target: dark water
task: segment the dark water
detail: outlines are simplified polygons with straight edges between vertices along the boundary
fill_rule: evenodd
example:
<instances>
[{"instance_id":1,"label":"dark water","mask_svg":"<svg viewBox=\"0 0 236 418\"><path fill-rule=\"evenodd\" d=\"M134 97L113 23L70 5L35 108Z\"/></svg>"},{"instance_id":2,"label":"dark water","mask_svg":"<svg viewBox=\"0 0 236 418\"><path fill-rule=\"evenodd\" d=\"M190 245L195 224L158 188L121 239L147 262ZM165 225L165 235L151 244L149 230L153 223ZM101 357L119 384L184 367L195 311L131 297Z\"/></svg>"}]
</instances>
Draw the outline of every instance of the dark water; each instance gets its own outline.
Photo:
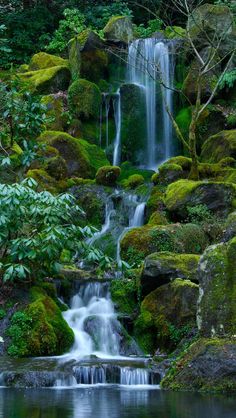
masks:
<instances>
[{"instance_id":1,"label":"dark water","mask_svg":"<svg viewBox=\"0 0 236 418\"><path fill-rule=\"evenodd\" d=\"M236 418L236 398L205 396L197 394L181 393L168 393L157 390L133 389L94 387L80 389L34 390L0 389L0 418Z\"/></svg>"}]
</instances>

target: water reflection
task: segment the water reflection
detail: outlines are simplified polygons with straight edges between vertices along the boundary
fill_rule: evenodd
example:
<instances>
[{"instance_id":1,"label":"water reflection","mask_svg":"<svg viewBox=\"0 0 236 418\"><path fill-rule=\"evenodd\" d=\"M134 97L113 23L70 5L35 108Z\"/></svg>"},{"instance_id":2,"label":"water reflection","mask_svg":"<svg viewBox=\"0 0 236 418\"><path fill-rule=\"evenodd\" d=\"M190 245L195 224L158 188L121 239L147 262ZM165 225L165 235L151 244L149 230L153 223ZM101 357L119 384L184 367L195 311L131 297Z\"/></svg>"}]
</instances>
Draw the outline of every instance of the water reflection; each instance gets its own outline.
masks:
<instances>
[{"instance_id":1,"label":"water reflection","mask_svg":"<svg viewBox=\"0 0 236 418\"><path fill-rule=\"evenodd\" d=\"M236 399L229 397L221 397L205 396L197 394L181 393L169 393L156 390L152 390L103 387L93 388L95 387L71 390L28 390L0 389L0 418L214 418L235 418L236 404Z\"/></svg>"}]
</instances>

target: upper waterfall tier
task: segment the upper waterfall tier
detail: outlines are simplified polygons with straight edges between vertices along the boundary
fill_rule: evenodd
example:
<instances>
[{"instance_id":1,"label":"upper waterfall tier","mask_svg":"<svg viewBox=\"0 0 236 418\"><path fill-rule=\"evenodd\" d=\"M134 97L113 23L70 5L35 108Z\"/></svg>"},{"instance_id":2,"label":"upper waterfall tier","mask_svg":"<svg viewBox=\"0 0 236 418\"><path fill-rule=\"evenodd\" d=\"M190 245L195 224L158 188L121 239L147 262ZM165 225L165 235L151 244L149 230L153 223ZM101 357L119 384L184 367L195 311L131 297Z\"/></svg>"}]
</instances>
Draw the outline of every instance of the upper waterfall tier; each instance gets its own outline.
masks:
<instances>
[{"instance_id":1,"label":"upper waterfall tier","mask_svg":"<svg viewBox=\"0 0 236 418\"><path fill-rule=\"evenodd\" d=\"M145 96L146 118L146 149L147 161L146 166L150 169L156 169L158 162L168 159L171 155L171 145L173 133L172 128L172 124L167 111L167 107L173 113L173 92L174 70L174 52L173 43L163 41L153 38L135 40L130 44L128 54L127 78L129 83L139 86L143 91Z\"/></svg>"}]
</instances>

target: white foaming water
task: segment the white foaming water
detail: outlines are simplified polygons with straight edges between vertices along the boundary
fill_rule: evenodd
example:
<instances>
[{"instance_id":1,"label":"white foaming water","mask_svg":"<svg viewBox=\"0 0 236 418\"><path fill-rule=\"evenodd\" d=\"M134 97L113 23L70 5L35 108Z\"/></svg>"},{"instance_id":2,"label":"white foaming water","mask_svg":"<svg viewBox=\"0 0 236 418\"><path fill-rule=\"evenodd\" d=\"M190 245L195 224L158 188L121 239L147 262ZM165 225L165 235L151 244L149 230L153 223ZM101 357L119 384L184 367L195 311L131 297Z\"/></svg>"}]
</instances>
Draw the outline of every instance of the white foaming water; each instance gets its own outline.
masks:
<instances>
[{"instance_id":1,"label":"white foaming water","mask_svg":"<svg viewBox=\"0 0 236 418\"><path fill-rule=\"evenodd\" d=\"M114 142L113 164L115 166L116 166L120 164L121 152L121 99L120 90L119 88L116 94L113 99L114 114L116 131L116 136Z\"/></svg>"},{"instance_id":2,"label":"white foaming water","mask_svg":"<svg viewBox=\"0 0 236 418\"><path fill-rule=\"evenodd\" d=\"M152 169L156 169L158 160L164 160L171 156L172 125L166 109L166 105L173 112L173 90L170 89L173 87L174 72L173 57L173 48L172 43L163 42L154 38L134 40L129 47L128 58L127 77L129 82L138 86L144 90L146 101L146 120L147 142L147 168ZM167 88L161 87L161 109L157 109L157 86L160 79ZM157 146L160 141L164 144L164 150L163 155L157 156ZM161 113L162 129L157 125L157 112Z\"/></svg>"},{"instance_id":3,"label":"white foaming water","mask_svg":"<svg viewBox=\"0 0 236 418\"><path fill-rule=\"evenodd\" d=\"M96 232L92 237L87 240L87 242L89 245L93 245L95 241L99 240L100 238L108 232L111 226L111 218L114 213L114 205L112 199L109 199L105 207L105 222L102 227L101 231Z\"/></svg>"},{"instance_id":4,"label":"white foaming water","mask_svg":"<svg viewBox=\"0 0 236 418\"><path fill-rule=\"evenodd\" d=\"M123 385L148 385L149 383L149 374L148 370L139 368L134 369L127 367L123 367L121 370L120 380L120 384Z\"/></svg>"},{"instance_id":5,"label":"white foaming water","mask_svg":"<svg viewBox=\"0 0 236 418\"><path fill-rule=\"evenodd\" d=\"M71 351L64 356L76 359L94 355L96 355L101 358L119 357L119 341L118 337L114 331L111 323L117 318L114 310L114 306L111 300L107 285L98 282L82 285L78 293L72 299L70 309L64 313L64 317L68 324L74 332L75 336L75 341Z\"/></svg>"}]
</instances>

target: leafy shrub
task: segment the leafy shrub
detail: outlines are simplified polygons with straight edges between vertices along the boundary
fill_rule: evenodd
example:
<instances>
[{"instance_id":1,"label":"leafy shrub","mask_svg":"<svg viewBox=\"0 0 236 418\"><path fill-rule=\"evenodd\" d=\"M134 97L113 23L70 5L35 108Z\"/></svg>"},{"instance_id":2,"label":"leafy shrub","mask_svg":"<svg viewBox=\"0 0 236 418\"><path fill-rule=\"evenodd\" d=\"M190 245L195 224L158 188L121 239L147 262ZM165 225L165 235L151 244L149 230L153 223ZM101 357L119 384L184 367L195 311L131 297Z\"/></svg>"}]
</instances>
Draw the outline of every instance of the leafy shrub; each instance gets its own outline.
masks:
<instances>
[{"instance_id":1,"label":"leafy shrub","mask_svg":"<svg viewBox=\"0 0 236 418\"><path fill-rule=\"evenodd\" d=\"M228 71L224 74L223 75L220 81L220 86L219 84L220 89L227 88L232 88L234 85L236 81L236 70L235 68L229 71Z\"/></svg>"},{"instance_id":2,"label":"leafy shrub","mask_svg":"<svg viewBox=\"0 0 236 418\"><path fill-rule=\"evenodd\" d=\"M144 38L149 37L154 33L161 30L163 25L163 21L159 18L156 19L150 20L147 27L146 28L144 24L140 24L140 25L135 27L135 31L137 36L141 38Z\"/></svg>"},{"instance_id":3,"label":"leafy shrub","mask_svg":"<svg viewBox=\"0 0 236 418\"><path fill-rule=\"evenodd\" d=\"M188 216L188 221L194 223L201 223L207 221L205 222L212 220L213 216L212 214L206 205L202 204L196 206L187 208Z\"/></svg>"},{"instance_id":4,"label":"leafy shrub","mask_svg":"<svg viewBox=\"0 0 236 418\"><path fill-rule=\"evenodd\" d=\"M85 22L85 16L77 9L65 9L63 13L64 19L59 22L59 27L54 33L51 41L47 47L47 51L58 53L62 52L65 50L70 39L74 37L75 35L80 33L86 29Z\"/></svg>"},{"instance_id":5,"label":"leafy shrub","mask_svg":"<svg viewBox=\"0 0 236 418\"><path fill-rule=\"evenodd\" d=\"M34 180L29 178L18 184L7 185L5 184L0 184L0 252L1 262L0 266L4 281L25 280L30 280L58 272L60 266L58 262L61 253L63 249L70 250L74 254L78 247L81 239L86 235L91 235L91 231L88 227L83 229L78 225L80 217L80 208L76 205L73 197L67 194L55 196L45 191L40 193L36 191L37 184ZM74 223L74 219L78 219L76 226Z\"/></svg>"}]
</instances>

